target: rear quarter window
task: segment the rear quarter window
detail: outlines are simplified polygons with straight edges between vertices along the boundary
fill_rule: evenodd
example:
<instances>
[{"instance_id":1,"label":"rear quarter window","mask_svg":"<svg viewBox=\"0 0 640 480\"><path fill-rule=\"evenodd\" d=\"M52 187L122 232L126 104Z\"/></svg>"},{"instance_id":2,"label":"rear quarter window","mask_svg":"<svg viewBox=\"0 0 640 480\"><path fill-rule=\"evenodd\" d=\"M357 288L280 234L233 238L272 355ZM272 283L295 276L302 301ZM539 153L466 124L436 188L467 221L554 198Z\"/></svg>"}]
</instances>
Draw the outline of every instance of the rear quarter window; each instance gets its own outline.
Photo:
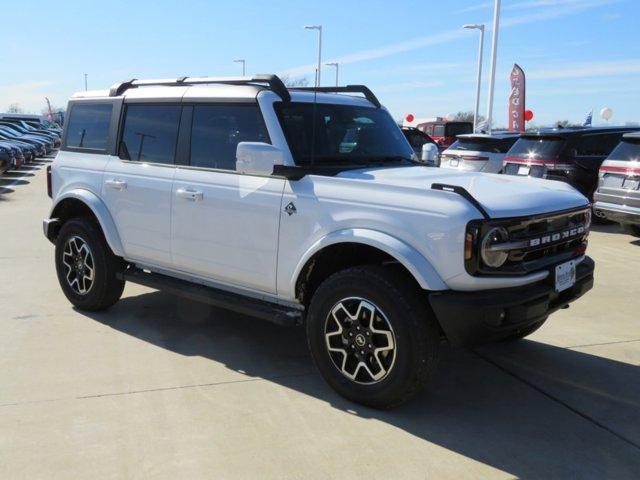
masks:
<instances>
[{"instance_id":1,"label":"rear quarter window","mask_svg":"<svg viewBox=\"0 0 640 480\"><path fill-rule=\"evenodd\" d=\"M68 122L65 146L73 148L102 151L106 151L110 124L113 107L113 103L84 103L72 105L70 112Z\"/></svg>"},{"instance_id":2,"label":"rear quarter window","mask_svg":"<svg viewBox=\"0 0 640 480\"><path fill-rule=\"evenodd\" d=\"M611 153L608 158L612 160L625 161L640 161L640 140L632 142L628 141L622 141Z\"/></svg>"}]
</instances>

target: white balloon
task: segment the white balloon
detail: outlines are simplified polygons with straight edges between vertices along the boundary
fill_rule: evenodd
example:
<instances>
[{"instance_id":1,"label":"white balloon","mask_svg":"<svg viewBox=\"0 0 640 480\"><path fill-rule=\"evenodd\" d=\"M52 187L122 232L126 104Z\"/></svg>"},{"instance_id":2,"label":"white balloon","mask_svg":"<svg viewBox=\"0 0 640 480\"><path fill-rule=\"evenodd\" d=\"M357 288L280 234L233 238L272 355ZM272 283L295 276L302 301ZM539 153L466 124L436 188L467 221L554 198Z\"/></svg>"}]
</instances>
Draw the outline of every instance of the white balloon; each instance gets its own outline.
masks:
<instances>
[{"instance_id":1,"label":"white balloon","mask_svg":"<svg viewBox=\"0 0 640 480\"><path fill-rule=\"evenodd\" d=\"M613 110L609 107L605 107L600 110L600 115L604 120L608 121L613 115Z\"/></svg>"}]
</instances>

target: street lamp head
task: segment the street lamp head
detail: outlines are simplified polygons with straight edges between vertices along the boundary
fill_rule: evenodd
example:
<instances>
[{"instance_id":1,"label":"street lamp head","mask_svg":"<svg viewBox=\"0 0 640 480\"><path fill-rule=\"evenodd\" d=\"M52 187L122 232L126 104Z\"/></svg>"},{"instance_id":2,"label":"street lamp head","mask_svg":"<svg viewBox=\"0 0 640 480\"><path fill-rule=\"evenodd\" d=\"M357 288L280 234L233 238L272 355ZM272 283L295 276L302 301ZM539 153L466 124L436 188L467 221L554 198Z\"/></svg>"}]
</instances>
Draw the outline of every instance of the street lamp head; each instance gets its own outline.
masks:
<instances>
[{"instance_id":1,"label":"street lamp head","mask_svg":"<svg viewBox=\"0 0 640 480\"><path fill-rule=\"evenodd\" d=\"M322 30L322 26L320 25L307 25L303 28L310 30Z\"/></svg>"},{"instance_id":2,"label":"street lamp head","mask_svg":"<svg viewBox=\"0 0 640 480\"><path fill-rule=\"evenodd\" d=\"M475 29L484 30L485 26L484 24L467 24L463 25L463 28L468 29Z\"/></svg>"},{"instance_id":3,"label":"street lamp head","mask_svg":"<svg viewBox=\"0 0 640 480\"><path fill-rule=\"evenodd\" d=\"M336 67L338 66L338 62L329 62L324 64L327 66L332 66Z\"/></svg>"},{"instance_id":4,"label":"street lamp head","mask_svg":"<svg viewBox=\"0 0 640 480\"><path fill-rule=\"evenodd\" d=\"M241 63L246 61L243 59L236 59L232 61L235 63Z\"/></svg>"}]
</instances>

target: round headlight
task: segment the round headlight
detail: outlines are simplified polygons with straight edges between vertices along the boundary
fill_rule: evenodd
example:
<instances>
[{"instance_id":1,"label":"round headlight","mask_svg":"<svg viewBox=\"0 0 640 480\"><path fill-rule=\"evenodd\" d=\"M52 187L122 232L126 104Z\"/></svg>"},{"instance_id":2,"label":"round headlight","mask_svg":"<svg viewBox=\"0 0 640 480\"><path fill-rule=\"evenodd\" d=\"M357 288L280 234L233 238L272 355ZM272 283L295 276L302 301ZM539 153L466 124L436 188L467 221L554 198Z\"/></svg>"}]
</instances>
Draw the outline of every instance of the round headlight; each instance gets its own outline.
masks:
<instances>
[{"instance_id":1,"label":"round headlight","mask_svg":"<svg viewBox=\"0 0 640 480\"><path fill-rule=\"evenodd\" d=\"M584 226L587 231L590 228L592 219L592 212L590 207L585 213L585 224Z\"/></svg>"},{"instance_id":2,"label":"round headlight","mask_svg":"<svg viewBox=\"0 0 640 480\"><path fill-rule=\"evenodd\" d=\"M497 268L503 265L508 260L508 251L495 251L491 249L492 246L508 241L508 233L506 229L502 227L494 227L486 233L481 242L481 257L486 266L493 268Z\"/></svg>"}]
</instances>

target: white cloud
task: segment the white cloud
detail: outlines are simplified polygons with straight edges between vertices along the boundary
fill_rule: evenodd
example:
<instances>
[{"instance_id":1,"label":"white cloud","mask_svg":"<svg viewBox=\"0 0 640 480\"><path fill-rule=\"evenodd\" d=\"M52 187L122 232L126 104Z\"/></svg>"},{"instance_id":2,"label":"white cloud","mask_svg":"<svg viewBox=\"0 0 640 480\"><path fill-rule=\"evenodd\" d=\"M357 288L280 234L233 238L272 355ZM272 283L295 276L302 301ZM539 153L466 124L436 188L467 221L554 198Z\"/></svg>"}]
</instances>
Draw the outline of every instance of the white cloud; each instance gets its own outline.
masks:
<instances>
[{"instance_id":1,"label":"white cloud","mask_svg":"<svg viewBox=\"0 0 640 480\"><path fill-rule=\"evenodd\" d=\"M604 5L618 2L620 0L532 0L514 5L520 8L538 6L540 11L530 12L518 16L505 18L500 22L501 28L508 28L514 26L559 18ZM438 44L449 43L468 36L468 32L460 28L410 40L342 56L325 61L330 62L338 62L342 64L348 64L371 60L411 51ZM277 73L283 75L298 76L315 72L317 64L308 64L283 70Z\"/></svg>"},{"instance_id":2,"label":"white cloud","mask_svg":"<svg viewBox=\"0 0 640 480\"><path fill-rule=\"evenodd\" d=\"M444 85L444 83L440 81L432 81L428 82L422 81L410 81L408 82L404 82L374 86L373 89L376 93L387 93L417 89L436 88Z\"/></svg>"},{"instance_id":3,"label":"white cloud","mask_svg":"<svg viewBox=\"0 0 640 480\"><path fill-rule=\"evenodd\" d=\"M640 59L629 59L623 60L592 62L564 65L560 68L546 68L542 70L527 72L527 79L557 79L580 78L635 74L640 74Z\"/></svg>"}]
</instances>

